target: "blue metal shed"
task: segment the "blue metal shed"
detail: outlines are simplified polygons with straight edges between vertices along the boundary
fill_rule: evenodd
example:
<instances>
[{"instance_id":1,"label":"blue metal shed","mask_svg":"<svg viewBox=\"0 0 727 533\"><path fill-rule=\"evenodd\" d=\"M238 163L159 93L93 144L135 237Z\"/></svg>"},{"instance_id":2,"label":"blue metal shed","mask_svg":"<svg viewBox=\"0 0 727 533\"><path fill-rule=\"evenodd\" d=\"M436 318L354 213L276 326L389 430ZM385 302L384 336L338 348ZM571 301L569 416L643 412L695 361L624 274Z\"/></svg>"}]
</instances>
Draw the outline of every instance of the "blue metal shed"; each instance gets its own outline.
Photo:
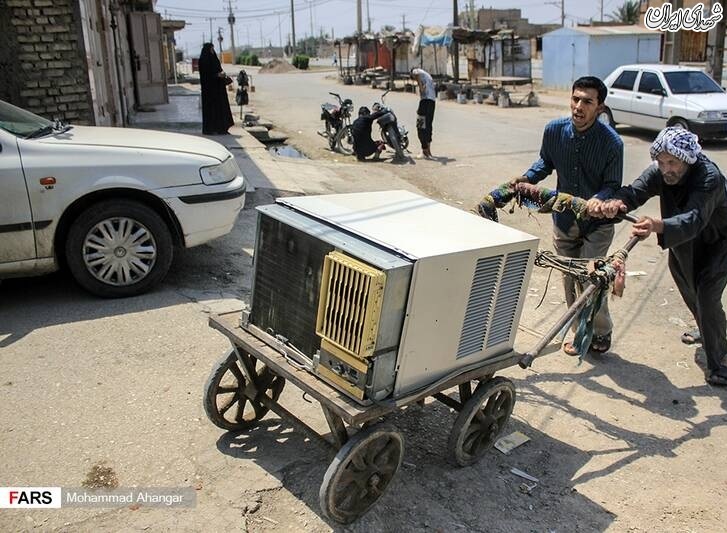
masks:
<instances>
[{"instance_id":1,"label":"blue metal shed","mask_svg":"<svg viewBox=\"0 0 727 533\"><path fill-rule=\"evenodd\" d=\"M569 28L561 28L543 35L543 86L555 88L570 88L575 79L587 75L597 76L603 79L617 67L624 64L649 63L660 63L661 33L638 26L584 26Z\"/></svg>"}]
</instances>

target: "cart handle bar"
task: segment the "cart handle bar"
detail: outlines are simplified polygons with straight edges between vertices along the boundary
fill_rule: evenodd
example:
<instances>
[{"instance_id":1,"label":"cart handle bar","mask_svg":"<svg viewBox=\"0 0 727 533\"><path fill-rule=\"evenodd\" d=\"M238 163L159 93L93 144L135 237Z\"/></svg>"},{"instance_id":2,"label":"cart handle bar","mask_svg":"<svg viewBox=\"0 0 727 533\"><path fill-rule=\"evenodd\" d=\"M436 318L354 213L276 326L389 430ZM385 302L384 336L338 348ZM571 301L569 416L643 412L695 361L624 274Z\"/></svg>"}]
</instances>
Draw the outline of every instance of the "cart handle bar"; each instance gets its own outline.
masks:
<instances>
[{"instance_id":1,"label":"cart handle bar","mask_svg":"<svg viewBox=\"0 0 727 533\"><path fill-rule=\"evenodd\" d=\"M540 357L540 353L558 334L572 319L575 315L583 309L594 293L599 288L595 285L591 284L586 288L558 321L542 338L534 348L523 355L518 362L519 366L524 369L530 367L535 359ZM629 239L622 249L629 253L633 248L642 238L635 236ZM617 217L632 222L637 222L639 219L632 215L624 213Z\"/></svg>"}]
</instances>

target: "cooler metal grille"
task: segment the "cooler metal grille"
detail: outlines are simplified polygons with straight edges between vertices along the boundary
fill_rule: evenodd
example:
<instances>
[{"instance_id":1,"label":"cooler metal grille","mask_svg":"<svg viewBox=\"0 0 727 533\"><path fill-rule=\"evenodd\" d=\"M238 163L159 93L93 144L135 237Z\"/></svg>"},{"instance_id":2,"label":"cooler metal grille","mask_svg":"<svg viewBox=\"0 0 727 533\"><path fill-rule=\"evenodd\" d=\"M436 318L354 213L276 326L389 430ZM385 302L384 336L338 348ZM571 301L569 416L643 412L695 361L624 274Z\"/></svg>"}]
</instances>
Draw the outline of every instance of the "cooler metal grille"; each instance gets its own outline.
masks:
<instances>
[{"instance_id":1,"label":"cooler metal grille","mask_svg":"<svg viewBox=\"0 0 727 533\"><path fill-rule=\"evenodd\" d=\"M505 266L498 289L496 302L490 329L490 333L487 339L487 348L508 341L511 335L516 312L524 284L530 256L530 251L526 250L509 254L506 259Z\"/></svg>"},{"instance_id":2,"label":"cooler metal grille","mask_svg":"<svg viewBox=\"0 0 727 533\"><path fill-rule=\"evenodd\" d=\"M457 358L465 357L481 351L484 344L498 278L500 272L503 256L478 259L473 279L458 347Z\"/></svg>"},{"instance_id":3,"label":"cooler metal grille","mask_svg":"<svg viewBox=\"0 0 727 533\"><path fill-rule=\"evenodd\" d=\"M366 358L374 353L379 323L386 277L385 273L335 250L325 257L323 271L316 328L316 333L337 347L358 358Z\"/></svg>"}]
</instances>

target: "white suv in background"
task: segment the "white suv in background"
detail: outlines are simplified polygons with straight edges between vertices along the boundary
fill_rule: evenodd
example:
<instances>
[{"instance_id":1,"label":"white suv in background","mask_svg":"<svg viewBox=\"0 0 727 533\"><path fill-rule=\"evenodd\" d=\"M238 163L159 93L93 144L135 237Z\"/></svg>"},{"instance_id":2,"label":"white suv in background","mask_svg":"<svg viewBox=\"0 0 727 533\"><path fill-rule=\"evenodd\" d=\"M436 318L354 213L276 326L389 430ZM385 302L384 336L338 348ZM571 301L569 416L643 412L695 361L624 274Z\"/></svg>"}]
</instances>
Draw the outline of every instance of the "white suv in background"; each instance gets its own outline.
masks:
<instances>
[{"instance_id":1,"label":"white suv in background","mask_svg":"<svg viewBox=\"0 0 727 533\"><path fill-rule=\"evenodd\" d=\"M70 126L52 122L0 100L0 278L36 275L54 271L64 262L78 283L90 292L103 297L120 297L138 294L149 289L166 275L172 261L174 246L195 246L230 232L245 201L246 183L232 154L219 143L193 136L138 129Z\"/></svg>"},{"instance_id":2,"label":"white suv in background","mask_svg":"<svg viewBox=\"0 0 727 533\"><path fill-rule=\"evenodd\" d=\"M657 131L667 126L680 126L693 132L701 138L727 138L727 94L716 82L699 68L670 65L650 64L623 65L609 75L604 81L608 89L605 111L600 118L614 126L619 123Z\"/></svg>"}]
</instances>

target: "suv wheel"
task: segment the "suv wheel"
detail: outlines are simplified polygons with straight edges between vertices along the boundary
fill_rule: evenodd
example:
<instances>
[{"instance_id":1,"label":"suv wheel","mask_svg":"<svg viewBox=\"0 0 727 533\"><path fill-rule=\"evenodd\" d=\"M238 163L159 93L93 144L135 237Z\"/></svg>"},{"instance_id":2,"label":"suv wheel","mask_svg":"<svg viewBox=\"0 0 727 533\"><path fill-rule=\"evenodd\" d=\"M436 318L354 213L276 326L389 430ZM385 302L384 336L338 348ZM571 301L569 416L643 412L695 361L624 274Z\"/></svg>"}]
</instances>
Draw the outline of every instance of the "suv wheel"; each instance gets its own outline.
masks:
<instances>
[{"instance_id":1,"label":"suv wheel","mask_svg":"<svg viewBox=\"0 0 727 533\"><path fill-rule=\"evenodd\" d=\"M131 296L145 292L163 279L170 267L173 255L173 245L169 229L163 219L152 209L140 203L126 200L100 202L83 211L72 224L65 245L66 261L73 276L80 285L93 294L110 298Z\"/></svg>"}]
</instances>

